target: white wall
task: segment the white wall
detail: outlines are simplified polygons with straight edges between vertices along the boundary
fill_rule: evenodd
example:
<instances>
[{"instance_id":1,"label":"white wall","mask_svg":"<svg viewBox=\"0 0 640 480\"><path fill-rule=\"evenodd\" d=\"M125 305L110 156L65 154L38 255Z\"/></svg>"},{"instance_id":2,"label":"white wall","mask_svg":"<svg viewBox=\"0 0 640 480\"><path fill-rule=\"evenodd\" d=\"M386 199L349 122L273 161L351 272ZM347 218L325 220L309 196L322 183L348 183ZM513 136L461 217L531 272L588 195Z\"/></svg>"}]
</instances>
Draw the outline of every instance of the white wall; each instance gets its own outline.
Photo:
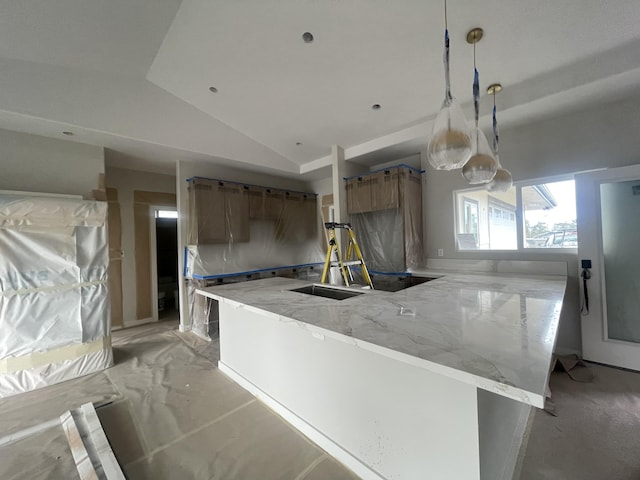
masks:
<instances>
[{"instance_id":1,"label":"white wall","mask_svg":"<svg viewBox=\"0 0 640 480\"><path fill-rule=\"evenodd\" d=\"M514 128L502 128L500 138L500 156L502 164L511 171L515 181L522 181L595 169L640 163L640 153L638 137L640 130L640 96L629 100L591 107L570 114ZM456 252L454 234L454 208L453 191L469 187L459 172L437 172L429 166L423 166L426 170L426 187L423 192L426 230L425 257L437 258L437 249L443 248L445 258L528 260L552 260L567 261L570 275L557 345L559 351L581 351L578 279L578 262L576 254L564 253L496 252Z\"/></svg>"},{"instance_id":2,"label":"white wall","mask_svg":"<svg viewBox=\"0 0 640 480\"><path fill-rule=\"evenodd\" d=\"M81 195L85 198L92 198L92 190L97 189L99 184L99 174L104 173L104 157L102 148L74 142L4 130L0 130L0 190L10 190Z\"/></svg>"},{"instance_id":3,"label":"white wall","mask_svg":"<svg viewBox=\"0 0 640 480\"><path fill-rule=\"evenodd\" d=\"M136 320L136 281L133 193L136 190L170 193L175 193L176 185L175 176L108 167L106 171L106 186L117 189L121 213L122 248L124 252L122 263L123 319L125 325L130 324Z\"/></svg>"}]
</instances>

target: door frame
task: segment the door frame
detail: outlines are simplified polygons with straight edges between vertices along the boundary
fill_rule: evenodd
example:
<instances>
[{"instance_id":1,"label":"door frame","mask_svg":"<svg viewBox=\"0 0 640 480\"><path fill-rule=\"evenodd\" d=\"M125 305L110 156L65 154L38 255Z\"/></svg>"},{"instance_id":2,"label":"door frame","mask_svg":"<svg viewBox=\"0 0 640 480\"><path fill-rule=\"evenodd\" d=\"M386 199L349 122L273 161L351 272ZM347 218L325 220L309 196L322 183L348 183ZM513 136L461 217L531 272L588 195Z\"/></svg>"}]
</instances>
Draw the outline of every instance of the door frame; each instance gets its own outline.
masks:
<instances>
[{"instance_id":1,"label":"door frame","mask_svg":"<svg viewBox=\"0 0 640 480\"><path fill-rule=\"evenodd\" d=\"M150 251L150 280L152 304L152 321L159 321L158 300L158 287L157 264L157 245L156 222L156 212L160 210L167 211L177 211L177 206L155 205L149 205L150 229L149 235Z\"/></svg>"},{"instance_id":2,"label":"door frame","mask_svg":"<svg viewBox=\"0 0 640 480\"><path fill-rule=\"evenodd\" d=\"M600 184L605 183L629 181L640 178L640 165L630 166L594 171L576 175L576 193L578 236L578 267L581 267L581 261L589 258L592 262L591 277L586 283L589 296L589 311L583 311L581 316L582 338L582 355L587 360L640 371L640 344L636 343L608 338L606 307L606 298L605 271L603 249ZM583 281L579 281L581 298L584 299Z\"/></svg>"}]
</instances>

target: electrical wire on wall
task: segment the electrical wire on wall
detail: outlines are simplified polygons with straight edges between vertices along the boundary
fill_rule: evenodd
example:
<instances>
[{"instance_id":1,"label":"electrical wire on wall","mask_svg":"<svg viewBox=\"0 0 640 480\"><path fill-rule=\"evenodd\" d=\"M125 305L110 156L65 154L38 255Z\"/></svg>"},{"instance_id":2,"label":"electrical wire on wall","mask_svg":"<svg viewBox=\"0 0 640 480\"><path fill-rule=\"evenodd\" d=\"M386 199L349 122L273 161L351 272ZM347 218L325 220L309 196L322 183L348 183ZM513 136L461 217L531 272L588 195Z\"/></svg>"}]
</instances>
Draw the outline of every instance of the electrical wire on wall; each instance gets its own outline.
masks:
<instances>
[{"instance_id":1,"label":"electrical wire on wall","mask_svg":"<svg viewBox=\"0 0 640 480\"><path fill-rule=\"evenodd\" d=\"M587 282L591 277L591 271L590 273L591 265L591 260L582 260L582 268L581 277L583 281L583 296L581 308L581 314L585 316L589 314L589 304L588 287Z\"/></svg>"}]
</instances>

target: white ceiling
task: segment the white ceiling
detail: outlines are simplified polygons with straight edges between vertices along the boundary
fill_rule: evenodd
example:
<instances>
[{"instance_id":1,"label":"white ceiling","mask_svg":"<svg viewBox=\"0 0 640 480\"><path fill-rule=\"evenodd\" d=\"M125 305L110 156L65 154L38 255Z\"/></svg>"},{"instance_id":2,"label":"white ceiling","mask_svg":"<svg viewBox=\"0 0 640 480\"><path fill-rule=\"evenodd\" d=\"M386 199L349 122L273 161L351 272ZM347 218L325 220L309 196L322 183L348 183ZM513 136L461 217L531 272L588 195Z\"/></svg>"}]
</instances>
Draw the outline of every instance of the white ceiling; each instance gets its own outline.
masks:
<instances>
[{"instance_id":1,"label":"white ceiling","mask_svg":"<svg viewBox=\"0 0 640 480\"><path fill-rule=\"evenodd\" d=\"M109 156L116 165L170 171L176 159L208 160L284 175L296 175L326 168L332 144L342 145L348 159L370 164L413 154L424 144L443 97L442 43L443 6L441 1L390 0L109 0L5 0L0 3L0 128L61 138L63 129L75 132L71 140L105 146L118 153ZM449 0L453 92L470 114L472 49L464 40L467 30L480 25L486 32L476 51L482 87L499 80L506 88L498 98L502 128L580 108L586 102L602 102L640 91L640 2L636 0ZM305 31L312 32L316 40L308 45L301 39ZM490 110L490 98L482 99L483 115ZM375 102L383 106L376 112L370 108ZM207 89L213 85L220 90L215 95Z\"/></svg>"}]
</instances>

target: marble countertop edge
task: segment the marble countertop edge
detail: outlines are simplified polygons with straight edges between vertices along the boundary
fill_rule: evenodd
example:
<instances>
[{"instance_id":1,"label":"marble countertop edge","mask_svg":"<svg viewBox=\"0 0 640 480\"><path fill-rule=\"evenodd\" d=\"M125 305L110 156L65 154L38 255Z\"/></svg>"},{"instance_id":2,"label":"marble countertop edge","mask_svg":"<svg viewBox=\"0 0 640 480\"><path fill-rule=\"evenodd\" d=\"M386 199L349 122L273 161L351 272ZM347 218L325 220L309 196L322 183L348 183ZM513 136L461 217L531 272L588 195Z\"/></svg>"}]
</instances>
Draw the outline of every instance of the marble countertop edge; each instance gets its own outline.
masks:
<instances>
[{"instance_id":1,"label":"marble countertop edge","mask_svg":"<svg viewBox=\"0 0 640 480\"><path fill-rule=\"evenodd\" d=\"M225 297L203 289L197 289L196 292L207 297L229 305L235 308L259 314L307 331L313 336L321 340L318 336L326 337L364 349L413 366L463 382L493 393L510 398L514 400L540 408L544 408L544 396L531 392L487 378L434 362L356 338L299 320L294 319L268 310Z\"/></svg>"}]
</instances>

